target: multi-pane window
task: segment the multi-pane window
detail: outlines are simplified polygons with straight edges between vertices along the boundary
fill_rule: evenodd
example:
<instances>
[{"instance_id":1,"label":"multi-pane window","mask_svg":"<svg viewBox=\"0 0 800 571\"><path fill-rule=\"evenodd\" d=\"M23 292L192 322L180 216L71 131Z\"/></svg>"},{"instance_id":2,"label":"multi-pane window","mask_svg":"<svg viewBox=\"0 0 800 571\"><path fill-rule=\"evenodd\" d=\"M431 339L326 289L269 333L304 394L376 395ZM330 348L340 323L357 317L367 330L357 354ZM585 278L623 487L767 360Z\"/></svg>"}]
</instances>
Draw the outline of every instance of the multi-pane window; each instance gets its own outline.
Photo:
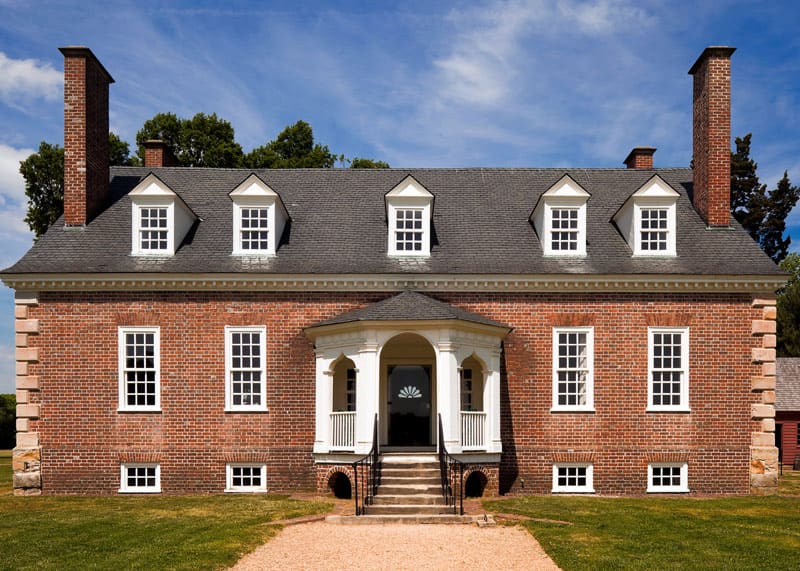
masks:
<instances>
[{"instance_id":1,"label":"multi-pane window","mask_svg":"<svg viewBox=\"0 0 800 571\"><path fill-rule=\"evenodd\" d=\"M165 207L142 207L139 211L139 249L142 251L166 251L168 248L168 209Z\"/></svg>"},{"instance_id":2,"label":"multi-pane window","mask_svg":"<svg viewBox=\"0 0 800 571\"><path fill-rule=\"evenodd\" d=\"M593 405L592 384L593 349L592 344L592 328L556 328L553 333L554 337L553 366L553 409L564 409L591 410Z\"/></svg>"},{"instance_id":3,"label":"multi-pane window","mask_svg":"<svg viewBox=\"0 0 800 571\"><path fill-rule=\"evenodd\" d=\"M655 410L688 410L688 330L684 328L672 328L664 329L650 328L649 333L649 371L650 379L649 386L650 397L649 408Z\"/></svg>"},{"instance_id":4,"label":"multi-pane window","mask_svg":"<svg viewBox=\"0 0 800 571\"><path fill-rule=\"evenodd\" d=\"M641 208L640 213L641 218L640 250L647 252L664 252L668 250L668 209L664 208Z\"/></svg>"},{"instance_id":5,"label":"multi-pane window","mask_svg":"<svg viewBox=\"0 0 800 571\"><path fill-rule=\"evenodd\" d=\"M269 250L269 208L242 207L240 210L240 249L245 252L250 251L265 251Z\"/></svg>"},{"instance_id":6,"label":"multi-pane window","mask_svg":"<svg viewBox=\"0 0 800 571\"><path fill-rule=\"evenodd\" d=\"M648 492L688 492L688 487L687 476L688 468L686 463L678 464L650 464L648 467Z\"/></svg>"},{"instance_id":7,"label":"multi-pane window","mask_svg":"<svg viewBox=\"0 0 800 571\"><path fill-rule=\"evenodd\" d=\"M397 209L396 214L395 239L395 244L397 252L420 252L423 248L423 213L422 209Z\"/></svg>"},{"instance_id":8,"label":"multi-pane window","mask_svg":"<svg viewBox=\"0 0 800 571\"><path fill-rule=\"evenodd\" d=\"M266 465L236 464L228 464L226 468L227 476L226 491L266 491Z\"/></svg>"},{"instance_id":9,"label":"multi-pane window","mask_svg":"<svg viewBox=\"0 0 800 571\"><path fill-rule=\"evenodd\" d=\"M593 466L590 464L554 464L553 469L553 492L593 492Z\"/></svg>"},{"instance_id":10,"label":"multi-pane window","mask_svg":"<svg viewBox=\"0 0 800 571\"><path fill-rule=\"evenodd\" d=\"M551 250L562 252L574 252L578 250L579 231L578 208L553 208L551 211L552 216L551 221Z\"/></svg>"},{"instance_id":11,"label":"multi-pane window","mask_svg":"<svg viewBox=\"0 0 800 571\"><path fill-rule=\"evenodd\" d=\"M159 370L159 329L150 327L131 327L119 329L120 410L158 410L160 403Z\"/></svg>"},{"instance_id":12,"label":"multi-pane window","mask_svg":"<svg viewBox=\"0 0 800 571\"><path fill-rule=\"evenodd\" d=\"M265 327L245 327L243 328L227 328L226 351L227 405L230 410L266 410L265 393L265 378L266 374L265 359Z\"/></svg>"},{"instance_id":13,"label":"multi-pane window","mask_svg":"<svg viewBox=\"0 0 800 571\"><path fill-rule=\"evenodd\" d=\"M160 468L158 464L123 464L121 467L121 478L120 493L156 493L160 492Z\"/></svg>"},{"instance_id":14,"label":"multi-pane window","mask_svg":"<svg viewBox=\"0 0 800 571\"><path fill-rule=\"evenodd\" d=\"M474 411L473 392L474 388L473 381L473 371L469 368L465 368L460 370L461 382L461 411Z\"/></svg>"},{"instance_id":15,"label":"multi-pane window","mask_svg":"<svg viewBox=\"0 0 800 571\"><path fill-rule=\"evenodd\" d=\"M346 372L346 409L348 412L352 412L356 411L356 370L352 368L348 368Z\"/></svg>"}]
</instances>

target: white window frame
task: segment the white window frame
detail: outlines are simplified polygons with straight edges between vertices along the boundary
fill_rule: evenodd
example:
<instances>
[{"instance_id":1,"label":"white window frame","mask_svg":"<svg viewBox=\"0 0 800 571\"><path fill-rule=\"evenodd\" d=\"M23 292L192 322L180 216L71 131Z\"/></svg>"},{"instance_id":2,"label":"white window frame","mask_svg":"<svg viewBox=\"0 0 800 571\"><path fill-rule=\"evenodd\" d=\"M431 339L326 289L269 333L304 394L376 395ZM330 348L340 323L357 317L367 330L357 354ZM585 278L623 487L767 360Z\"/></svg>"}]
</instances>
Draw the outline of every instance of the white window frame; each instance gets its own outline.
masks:
<instances>
[{"instance_id":1,"label":"white window frame","mask_svg":"<svg viewBox=\"0 0 800 571\"><path fill-rule=\"evenodd\" d=\"M657 462L648 464L647 483L647 493L689 493L688 480L688 464L684 462L668 463ZM668 485L655 486L653 482L654 473L654 468L680 468L680 482L678 486Z\"/></svg>"},{"instance_id":2,"label":"white window frame","mask_svg":"<svg viewBox=\"0 0 800 571\"><path fill-rule=\"evenodd\" d=\"M226 482L225 493L262 493L267 491L267 471L266 464L262 463L243 463L238 462L226 464ZM261 472L261 486L234 486L233 477L234 479L234 469L239 468L259 469Z\"/></svg>"},{"instance_id":3,"label":"white window frame","mask_svg":"<svg viewBox=\"0 0 800 571\"><path fill-rule=\"evenodd\" d=\"M558 412L562 411L579 412L594 412L593 390L594 386L594 327L589 326L581 327L554 327L552 333L552 406L551 411ZM559 404L558 376L559 370L559 334L571 334L569 333L586 334L587 369L586 382L586 403L579 405L567 405Z\"/></svg>"},{"instance_id":4,"label":"white window frame","mask_svg":"<svg viewBox=\"0 0 800 571\"><path fill-rule=\"evenodd\" d=\"M145 202L138 200L133 206L132 243L132 251L133 255L144 256L172 256L175 250L174 205L173 201L149 202ZM165 229L167 234L167 245L166 249L151 250L142 248L141 244L142 220L142 211L146 209L162 209L166 210L166 215L167 225Z\"/></svg>"},{"instance_id":5,"label":"white window frame","mask_svg":"<svg viewBox=\"0 0 800 571\"><path fill-rule=\"evenodd\" d=\"M225 326L225 410L231 412L262 412L267 411L266 396L267 371L266 360L266 326ZM254 405L233 405L233 378L232 362L233 354L232 337L234 333L260 333L260 354L261 358L260 367L253 369L261 372L260 404Z\"/></svg>"},{"instance_id":6,"label":"white window frame","mask_svg":"<svg viewBox=\"0 0 800 571\"><path fill-rule=\"evenodd\" d=\"M416 205L394 204L389 206L389 254L395 256L402 257L409 256L414 257L430 255L431 230L430 229L430 205ZM400 250L397 248L398 242L397 236L399 232L405 232L405 230L398 230L397 226L398 216L398 211L419 212L421 217L421 246L420 250Z\"/></svg>"},{"instance_id":7,"label":"white window frame","mask_svg":"<svg viewBox=\"0 0 800 571\"><path fill-rule=\"evenodd\" d=\"M648 375L647 379L648 393L648 402L647 411L654 412L689 412L689 382L690 378L689 363L689 327L648 327ZM681 334L681 366L679 370L682 374L680 388L680 404L674 405L654 404L653 378L654 368L654 335L659 334L677 334Z\"/></svg>"},{"instance_id":8,"label":"white window frame","mask_svg":"<svg viewBox=\"0 0 800 571\"><path fill-rule=\"evenodd\" d=\"M161 412L161 407L160 395L161 391L160 380L160 326L119 326L118 331L118 368L119 390L118 410L126 412ZM128 405L128 400L126 372L126 342L125 338L127 334L136 334L139 333L147 334L151 332L154 336L155 404L151 405Z\"/></svg>"},{"instance_id":9,"label":"white window frame","mask_svg":"<svg viewBox=\"0 0 800 571\"><path fill-rule=\"evenodd\" d=\"M552 473L552 493L594 493L593 480L593 464L588 462L562 462L553 464ZM558 481L560 468L586 468L586 486L578 486L560 485Z\"/></svg>"},{"instance_id":10,"label":"white window frame","mask_svg":"<svg viewBox=\"0 0 800 571\"><path fill-rule=\"evenodd\" d=\"M587 202L584 198L580 201L545 197L544 201L543 237L544 255L558 257L575 257L586 256L586 244L587 240L586 225ZM577 211L577 246L576 250L558 250L553 248L553 210L570 210Z\"/></svg>"},{"instance_id":11,"label":"white window frame","mask_svg":"<svg viewBox=\"0 0 800 571\"><path fill-rule=\"evenodd\" d=\"M275 236L276 228L276 219L274 202L252 200L235 199L233 203L233 217L234 237L233 254L245 256L270 256L275 255L276 248L275 244L278 237ZM242 248L242 233L245 229L242 228L242 211L251 209L262 210L267 210L267 220L268 244L266 249L246 249Z\"/></svg>"},{"instance_id":12,"label":"white window frame","mask_svg":"<svg viewBox=\"0 0 800 571\"><path fill-rule=\"evenodd\" d=\"M634 202L634 227L633 231L634 245L634 255L647 257L672 256L676 256L676 204L674 200L669 202L661 200L655 201L652 199L639 199ZM666 246L666 250L646 250L642 249L642 212L645 210L665 210L667 213Z\"/></svg>"},{"instance_id":13,"label":"white window frame","mask_svg":"<svg viewBox=\"0 0 800 571\"><path fill-rule=\"evenodd\" d=\"M160 463L122 463L120 466L120 484L119 493L137 493L146 494L161 493L160 468ZM155 486L145 486L141 487L135 486L132 487L128 485L128 477L127 470L130 468L134 469L141 468L155 468Z\"/></svg>"}]
</instances>

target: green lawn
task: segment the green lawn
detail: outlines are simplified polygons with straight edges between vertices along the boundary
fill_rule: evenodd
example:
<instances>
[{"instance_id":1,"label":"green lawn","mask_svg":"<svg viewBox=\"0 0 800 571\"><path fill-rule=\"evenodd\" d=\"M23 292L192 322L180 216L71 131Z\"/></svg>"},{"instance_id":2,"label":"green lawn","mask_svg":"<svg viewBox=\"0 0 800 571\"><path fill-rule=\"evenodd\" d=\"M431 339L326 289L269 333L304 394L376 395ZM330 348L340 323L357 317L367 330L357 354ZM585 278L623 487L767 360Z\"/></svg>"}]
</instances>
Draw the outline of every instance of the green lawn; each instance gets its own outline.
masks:
<instances>
[{"instance_id":1,"label":"green lawn","mask_svg":"<svg viewBox=\"0 0 800 571\"><path fill-rule=\"evenodd\" d=\"M527 521L523 523L560 567L567 571L585 569L760 569L774 567L783 569L800 567L800 497L743 497L710 499L562 497L542 496L483 502L486 508L495 513L513 513L548 521ZM800 474L789 474L789 480L796 486L800 480Z\"/></svg>"},{"instance_id":2,"label":"green lawn","mask_svg":"<svg viewBox=\"0 0 800 571\"><path fill-rule=\"evenodd\" d=\"M241 555L253 549L275 534L280 527L268 522L329 511L330 503L293 500L285 496L223 495L173 497L167 496L85 497L16 497L11 494L10 452L0 450L0 569L216 569L232 565Z\"/></svg>"}]
</instances>

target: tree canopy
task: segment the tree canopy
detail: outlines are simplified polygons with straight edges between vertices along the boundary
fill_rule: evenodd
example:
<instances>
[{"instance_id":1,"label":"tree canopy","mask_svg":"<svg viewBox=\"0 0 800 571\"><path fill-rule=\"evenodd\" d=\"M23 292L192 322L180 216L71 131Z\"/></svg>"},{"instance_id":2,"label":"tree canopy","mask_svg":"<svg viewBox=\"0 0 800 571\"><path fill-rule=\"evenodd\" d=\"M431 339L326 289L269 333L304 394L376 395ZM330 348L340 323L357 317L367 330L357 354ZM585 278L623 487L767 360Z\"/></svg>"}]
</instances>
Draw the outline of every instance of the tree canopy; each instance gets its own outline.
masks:
<instances>
[{"instance_id":1,"label":"tree canopy","mask_svg":"<svg viewBox=\"0 0 800 571\"><path fill-rule=\"evenodd\" d=\"M344 155L335 155L327 146L315 142L312 127L307 122L300 120L282 130L275 139L245 154L236 139L232 124L214 114L198 113L190 119L183 119L172 113L159 113L146 121L136 135L137 153L131 158L129 144L113 133L109 133L109 157L111 165L143 165L145 156L144 141L156 139L164 141L172 151L181 166L193 167L256 168L333 168L338 161L353 168L389 168L388 162L364 158L347 159ZM42 141L37 151L20 163L20 172L25 180L25 192L28 199L28 209L25 221L38 238L63 213L63 182L64 148Z\"/></svg>"},{"instance_id":2,"label":"tree canopy","mask_svg":"<svg viewBox=\"0 0 800 571\"><path fill-rule=\"evenodd\" d=\"M791 275L787 284L779 293L777 300L777 352L779 357L800 357L800 253L790 253L780 262L780 267Z\"/></svg>"},{"instance_id":3,"label":"tree canopy","mask_svg":"<svg viewBox=\"0 0 800 571\"><path fill-rule=\"evenodd\" d=\"M759 245L774 261L779 262L786 257L791 240L789 236L785 237L785 220L800 198L800 188L792 185L786 171L774 190L767 191L767 186L760 183L757 173L757 163L750 158L750 150L752 134L748 134L743 137L735 139L736 151L731 153L731 206L733 214L736 219Z\"/></svg>"}]
</instances>

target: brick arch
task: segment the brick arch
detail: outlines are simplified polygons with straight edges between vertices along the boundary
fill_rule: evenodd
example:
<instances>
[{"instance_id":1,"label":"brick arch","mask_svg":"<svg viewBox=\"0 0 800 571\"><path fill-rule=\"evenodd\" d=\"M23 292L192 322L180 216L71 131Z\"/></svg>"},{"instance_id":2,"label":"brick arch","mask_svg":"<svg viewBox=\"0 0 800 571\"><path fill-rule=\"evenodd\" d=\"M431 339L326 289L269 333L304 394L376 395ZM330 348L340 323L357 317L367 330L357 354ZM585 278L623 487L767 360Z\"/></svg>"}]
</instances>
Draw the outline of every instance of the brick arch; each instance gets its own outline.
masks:
<instances>
[{"instance_id":1,"label":"brick arch","mask_svg":"<svg viewBox=\"0 0 800 571\"><path fill-rule=\"evenodd\" d=\"M355 489L354 475L351 466L337 465L329 468L325 473L318 485L320 491L330 492L333 491L331 484L332 479L338 474L344 475L347 479L350 485L351 493L353 493Z\"/></svg>"}]
</instances>

